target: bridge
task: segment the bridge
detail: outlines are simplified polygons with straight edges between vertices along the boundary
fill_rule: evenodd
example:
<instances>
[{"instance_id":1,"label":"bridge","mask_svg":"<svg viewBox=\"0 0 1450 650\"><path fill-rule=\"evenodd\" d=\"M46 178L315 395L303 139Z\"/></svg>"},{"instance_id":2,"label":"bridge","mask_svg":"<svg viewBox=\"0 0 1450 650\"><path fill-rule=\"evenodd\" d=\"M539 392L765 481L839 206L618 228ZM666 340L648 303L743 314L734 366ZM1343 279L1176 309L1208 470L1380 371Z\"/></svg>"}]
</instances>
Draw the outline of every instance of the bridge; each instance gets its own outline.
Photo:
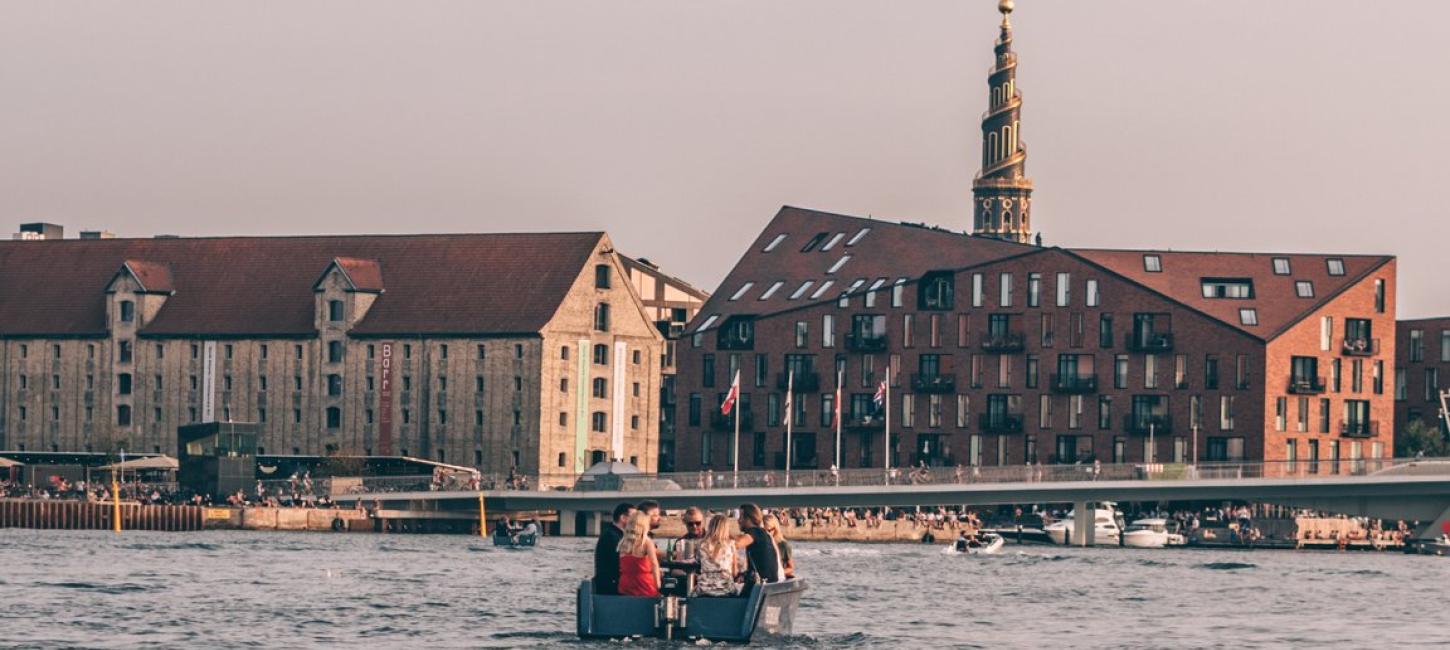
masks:
<instances>
[{"instance_id":1,"label":"bridge","mask_svg":"<svg viewBox=\"0 0 1450 650\"><path fill-rule=\"evenodd\" d=\"M486 511L559 511L562 533L597 533L605 514L619 503L655 500L668 510L692 506L725 510L748 502L771 508L799 507L966 506L1060 503L1073 504L1080 520L1074 528L1090 536L1092 503L1108 502L1201 501L1244 501L1276 504L1355 516L1422 522L1420 537L1434 537L1450 529L1450 459L1397 459L1305 463L1219 463L1192 465L1120 465L1026 466L888 473L880 469L843 472L759 472L732 474L614 475L606 489L590 489L580 480L571 489L497 490L420 489L370 492L333 496L335 501L350 502L361 499L395 508L456 512L458 516L478 517L481 498ZM539 477L534 485L557 483L552 477ZM1092 541L1078 534L1081 544Z\"/></svg>"}]
</instances>

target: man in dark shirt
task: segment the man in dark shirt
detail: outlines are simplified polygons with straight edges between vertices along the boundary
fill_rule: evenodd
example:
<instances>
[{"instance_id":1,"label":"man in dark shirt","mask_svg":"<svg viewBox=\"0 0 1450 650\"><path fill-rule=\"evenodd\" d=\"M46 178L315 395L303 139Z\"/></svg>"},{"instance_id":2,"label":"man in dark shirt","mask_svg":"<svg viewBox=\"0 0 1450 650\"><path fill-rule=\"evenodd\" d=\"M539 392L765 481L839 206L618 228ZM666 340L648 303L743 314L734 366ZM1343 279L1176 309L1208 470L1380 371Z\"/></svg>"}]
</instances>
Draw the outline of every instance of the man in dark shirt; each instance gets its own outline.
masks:
<instances>
[{"instance_id":1,"label":"man in dark shirt","mask_svg":"<svg viewBox=\"0 0 1450 650\"><path fill-rule=\"evenodd\" d=\"M593 589L596 594L614 595L618 593L618 588L620 573L618 546L623 536L623 528L636 509L630 504L620 504L613 510L611 522L601 532L594 553L595 573L593 579Z\"/></svg>"},{"instance_id":2,"label":"man in dark shirt","mask_svg":"<svg viewBox=\"0 0 1450 650\"><path fill-rule=\"evenodd\" d=\"M769 583L780 582L780 562L777 548L772 538L763 528L764 517L762 512L757 505L747 503L740 506L739 523L742 535L737 541L737 548L745 551L749 562L748 574L754 574L760 581Z\"/></svg>"}]
</instances>

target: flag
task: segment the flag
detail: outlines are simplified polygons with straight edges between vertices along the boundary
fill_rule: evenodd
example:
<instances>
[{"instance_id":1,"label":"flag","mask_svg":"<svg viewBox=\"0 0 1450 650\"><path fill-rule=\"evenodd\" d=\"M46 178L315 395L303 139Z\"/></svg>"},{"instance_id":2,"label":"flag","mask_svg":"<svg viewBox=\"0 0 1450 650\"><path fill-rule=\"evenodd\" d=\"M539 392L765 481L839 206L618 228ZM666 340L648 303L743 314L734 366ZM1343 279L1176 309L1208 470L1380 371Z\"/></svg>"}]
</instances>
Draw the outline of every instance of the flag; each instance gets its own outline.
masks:
<instances>
[{"instance_id":1,"label":"flag","mask_svg":"<svg viewBox=\"0 0 1450 650\"><path fill-rule=\"evenodd\" d=\"M886 397L887 385L887 381L883 380L878 386L877 390L873 398L873 400L878 407L882 406L884 404Z\"/></svg>"},{"instance_id":2,"label":"flag","mask_svg":"<svg viewBox=\"0 0 1450 650\"><path fill-rule=\"evenodd\" d=\"M784 405L784 414L782 424L784 426L789 424L792 418L793 398L793 370L788 374L788 382Z\"/></svg>"},{"instance_id":3,"label":"flag","mask_svg":"<svg viewBox=\"0 0 1450 650\"><path fill-rule=\"evenodd\" d=\"M842 387L843 375L839 372L836 387L834 401L834 409L832 426L838 426L841 424L842 402Z\"/></svg>"},{"instance_id":4,"label":"flag","mask_svg":"<svg viewBox=\"0 0 1450 650\"><path fill-rule=\"evenodd\" d=\"M722 415L730 415L739 397L740 385L740 377L738 369L734 375L730 389L723 400L720 408Z\"/></svg>"}]
</instances>

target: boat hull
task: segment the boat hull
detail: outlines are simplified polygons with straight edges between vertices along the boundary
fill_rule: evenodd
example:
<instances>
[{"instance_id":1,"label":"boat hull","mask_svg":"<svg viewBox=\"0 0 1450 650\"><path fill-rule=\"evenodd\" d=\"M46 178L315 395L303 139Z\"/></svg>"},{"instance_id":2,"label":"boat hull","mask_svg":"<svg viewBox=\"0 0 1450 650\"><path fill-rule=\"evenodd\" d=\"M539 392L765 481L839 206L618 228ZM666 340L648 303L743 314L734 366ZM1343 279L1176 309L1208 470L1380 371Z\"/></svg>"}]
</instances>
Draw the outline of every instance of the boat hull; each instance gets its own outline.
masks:
<instances>
[{"instance_id":1,"label":"boat hull","mask_svg":"<svg viewBox=\"0 0 1450 650\"><path fill-rule=\"evenodd\" d=\"M707 640L713 642L749 642L753 638L786 636L791 633L805 584L800 578L777 583L756 585L745 596L720 598L699 597L678 599L681 613L673 626L664 625L661 613L662 599L594 594L591 581L582 581L578 591L577 612L577 632L581 639L611 639L631 637L646 637Z\"/></svg>"},{"instance_id":2,"label":"boat hull","mask_svg":"<svg viewBox=\"0 0 1450 650\"><path fill-rule=\"evenodd\" d=\"M520 534L512 536L496 534L492 536L493 545L502 547L523 548L534 547L537 542L537 534Z\"/></svg>"},{"instance_id":3,"label":"boat hull","mask_svg":"<svg viewBox=\"0 0 1450 650\"><path fill-rule=\"evenodd\" d=\"M1152 531L1135 531L1123 533L1123 546L1133 548L1155 549L1167 547L1168 543L1168 535L1164 533L1159 533Z\"/></svg>"},{"instance_id":4,"label":"boat hull","mask_svg":"<svg viewBox=\"0 0 1450 650\"><path fill-rule=\"evenodd\" d=\"M956 542L946 547L948 552L966 555L992 555L1000 553L1005 545L1005 540L999 535L989 534L984 536L987 542L984 545L962 549L957 549Z\"/></svg>"}]
</instances>

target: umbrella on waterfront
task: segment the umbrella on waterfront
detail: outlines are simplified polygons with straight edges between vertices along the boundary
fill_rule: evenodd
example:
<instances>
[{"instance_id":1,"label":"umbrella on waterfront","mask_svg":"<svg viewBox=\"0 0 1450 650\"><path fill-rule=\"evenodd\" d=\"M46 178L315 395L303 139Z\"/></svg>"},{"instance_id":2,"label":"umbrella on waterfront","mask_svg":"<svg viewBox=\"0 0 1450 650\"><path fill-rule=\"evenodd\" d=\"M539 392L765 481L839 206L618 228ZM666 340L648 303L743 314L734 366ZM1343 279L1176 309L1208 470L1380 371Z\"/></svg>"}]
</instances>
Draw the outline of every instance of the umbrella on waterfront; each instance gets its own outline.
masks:
<instances>
[{"instance_id":1,"label":"umbrella on waterfront","mask_svg":"<svg viewBox=\"0 0 1450 650\"><path fill-rule=\"evenodd\" d=\"M133 459L96 468L102 471L114 471L119 470L124 471L147 470L176 470L180 467L177 459L164 455Z\"/></svg>"},{"instance_id":2,"label":"umbrella on waterfront","mask_svg":"<svg viewBox=\"0 0 1450 650\"><path fill-rule=\"evenodd\" d=\"M25 464L18 461L15 461L4 457L0 457L0 469L7 469L13 467L19 467Z\"/></svg>"}]
</instances>

